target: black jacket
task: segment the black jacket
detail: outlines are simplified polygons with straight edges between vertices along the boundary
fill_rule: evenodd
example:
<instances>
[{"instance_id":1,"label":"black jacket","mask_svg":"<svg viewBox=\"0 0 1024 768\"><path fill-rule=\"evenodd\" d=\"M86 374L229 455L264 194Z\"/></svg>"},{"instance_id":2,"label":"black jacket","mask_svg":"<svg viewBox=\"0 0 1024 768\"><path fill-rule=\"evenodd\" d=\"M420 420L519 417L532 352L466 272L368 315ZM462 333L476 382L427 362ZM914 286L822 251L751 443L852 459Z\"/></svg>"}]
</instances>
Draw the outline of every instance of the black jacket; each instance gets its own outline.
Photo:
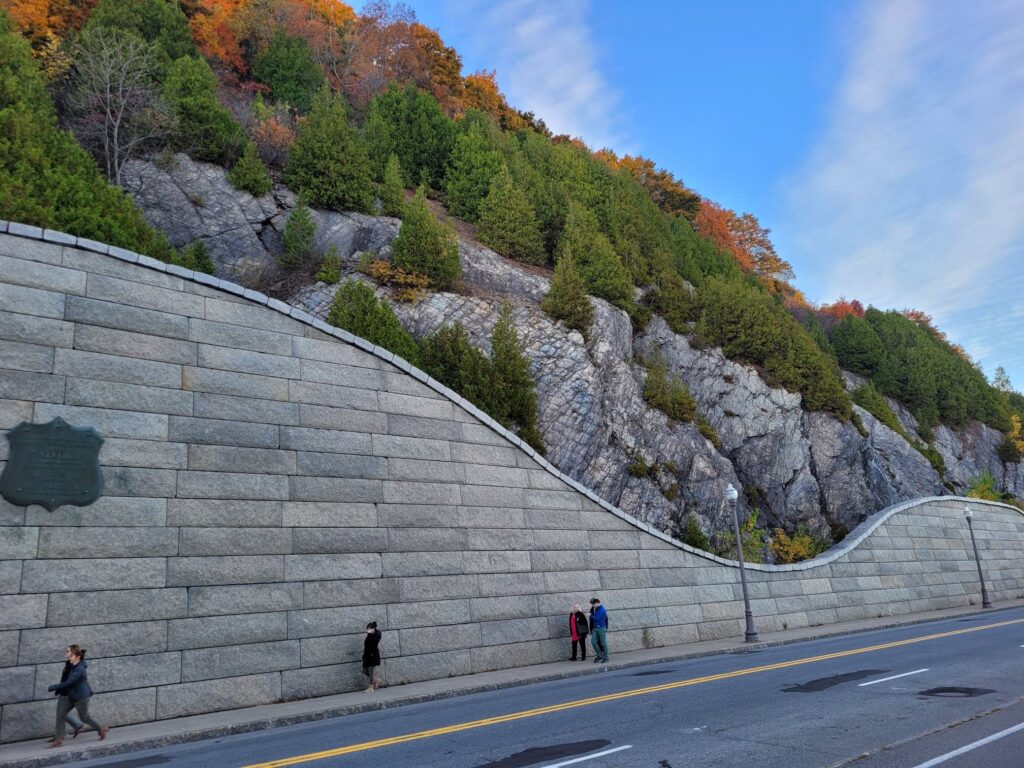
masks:
<instances>
[{"instance_id":1,"label":"black jacket","mask_svg":"<svg viewBox=\"0 0 1024 768\"><path fill-rule=\"evenodd\" d=\"M378 648L379 643L382 637L380 630L375 630L371 633L367 633L364 640L364 647L362 659L363 666L368 667L380 666L380 654Z\"/></svg>"},{"instance_id":2,"label":"black jacket","mask_svg":"<svg viewBox=\"0 0 1024 768\"><path fill-rule=\"evenodd\" d=\"M91 697L93 693L87 678L87 663L83 660L76 665L71 665L67 663L65 669L68 673L65 677L62 673L62 682L49 686L48 690L57 694L68 696L72 703Z\"/></svg>"}]
</instances>

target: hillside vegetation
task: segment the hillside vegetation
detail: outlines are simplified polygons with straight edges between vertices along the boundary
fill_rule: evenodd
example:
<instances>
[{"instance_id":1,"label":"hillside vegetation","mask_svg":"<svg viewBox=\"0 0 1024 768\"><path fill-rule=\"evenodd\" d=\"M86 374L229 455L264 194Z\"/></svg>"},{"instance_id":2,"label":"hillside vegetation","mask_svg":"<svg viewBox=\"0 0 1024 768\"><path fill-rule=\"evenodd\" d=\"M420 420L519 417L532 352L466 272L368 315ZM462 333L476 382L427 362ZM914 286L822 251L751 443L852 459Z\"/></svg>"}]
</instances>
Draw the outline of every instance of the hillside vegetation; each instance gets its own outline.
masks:
<instances>
[{"instance_id":1,"label":"hillside vegetation","mask_svg":"<svg viewBox=\"0 0 1024 768\"><path fill-rule=\"evenodd\" d=\"M950 344L923 313L884 311L845 301L815 309L791 284L793 273L753 214L739 214L697 194L649 159L592 150L575 138L550 133L541 118L508 105L491 71L463 75L460 55L403 6L372 2L360 14L335 0L90 0L72 4L58 0L3 0L0 40L0 217L76 233L202 268L203 250L197 246L177 254L116 187L127 160L177 151L231 168L232 183L257 195L267 193L272 181L285 182L309 207L399 214L405 222L394 248L394 264L438 290L459 290L460 276L453 231L434 220L425 201L440 200L450 215L479 226L479 239L504 256L555 271L556 281L544 310L589 337L592 313L587 295L608 300L643 328L653 312L699 344L719 346L728 357L757 366L767 382L801 394L804 407L851 419L852 405L839 373L841 367L868 377L878 393L900 400L913 412L926 443L937 424L960 426L975 418L1007 433L1007 459L1019 438L1022 401L1008 386L992 387L962 349ZM469 392L490 374L453 333L409 355L467 367L451 374ZM290 249L284 266L304 269L324 255ZM507 404L484 404L529 432L531 416L510 414ZM408 346L390 325L386 337ZM410 204L403 199L411 187L420 190Z\"/></svg>"}]
</instances>

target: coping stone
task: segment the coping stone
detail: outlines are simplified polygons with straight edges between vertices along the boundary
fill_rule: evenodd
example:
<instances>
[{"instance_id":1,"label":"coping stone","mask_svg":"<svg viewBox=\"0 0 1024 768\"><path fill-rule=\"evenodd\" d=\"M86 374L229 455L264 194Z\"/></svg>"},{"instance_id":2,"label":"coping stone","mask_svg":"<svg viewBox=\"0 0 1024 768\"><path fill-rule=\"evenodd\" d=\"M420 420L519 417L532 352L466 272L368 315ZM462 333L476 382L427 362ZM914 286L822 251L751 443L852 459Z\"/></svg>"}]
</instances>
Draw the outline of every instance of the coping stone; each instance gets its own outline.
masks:
<instances>
[{"instance_id":1,"label":"coping stone","mask_svg":"<svg viewBox=\"0 0 1024 768\"><path fill-rule=\"evenodd\" d=\"M43 233L43 239L50 242L74 246L77 246L77 237L60 231L46 229Z\"/></svg>"},{"instance_id":2,"label":"coping stone","mask_svg":"<svg viewBox=\"0 0 1024 768\"><path fill-rule=\"evenodd\" d=\"M43 232L42 228L17 222L8 222L8 232L13 235L17 235L34 239L43 239Z\"/></svg>"}]
</instances>

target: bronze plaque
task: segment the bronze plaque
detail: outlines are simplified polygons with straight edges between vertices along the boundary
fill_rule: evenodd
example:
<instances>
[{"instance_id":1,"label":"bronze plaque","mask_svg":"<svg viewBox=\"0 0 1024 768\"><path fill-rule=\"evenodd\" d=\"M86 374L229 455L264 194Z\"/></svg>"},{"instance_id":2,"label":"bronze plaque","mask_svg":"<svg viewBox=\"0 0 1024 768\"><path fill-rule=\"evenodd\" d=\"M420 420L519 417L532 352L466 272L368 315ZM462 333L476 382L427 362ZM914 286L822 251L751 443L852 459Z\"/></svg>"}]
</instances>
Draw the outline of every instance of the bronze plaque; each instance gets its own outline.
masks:
<instances>
[{"instance_id":1,"label":"bronze plaque","mask_svg":"<svg viewBox=\"0 0 1024 768\"><path fill-rule=\"evenodd\" d=\"M99 451L104 439L93 429L73 427L58 417L46 424L34 424L23 422L8 432L7 437L10 444L10 452L7 464L0 480L0 495L10 503L20 506L39 504L51 511L62 505L87 506L97 500L102 493L103 479L99 461Z\"/></svg>"}]
</instances>

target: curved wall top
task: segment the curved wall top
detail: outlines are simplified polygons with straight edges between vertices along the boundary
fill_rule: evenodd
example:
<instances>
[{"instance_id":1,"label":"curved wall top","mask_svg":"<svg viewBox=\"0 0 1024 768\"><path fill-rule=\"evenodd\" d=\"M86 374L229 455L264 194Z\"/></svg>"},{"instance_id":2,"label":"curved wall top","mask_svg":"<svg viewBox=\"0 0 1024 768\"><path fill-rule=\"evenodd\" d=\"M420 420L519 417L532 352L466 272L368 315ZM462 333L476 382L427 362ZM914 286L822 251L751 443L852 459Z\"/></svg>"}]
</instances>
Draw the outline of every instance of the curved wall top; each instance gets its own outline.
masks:
<instances>
[{"instance_id":1,"label":"curved wall top","mask_svg":"<svg viewBox=\"0 0 1024 768\"><path fill-rule=\"evenodd\" d=\"M89 507L18 507L0 500L0 742L45 735L52 726L52 699L45 686L59 675L63 648L71 641L89 647L98 714L114 725L350 690L358 686L362 627L375 618L385 631L383 676L393 684L564 658L567 607L599 594L611 611L613 651L742 635L743 608L734 563L690 548L621 512L563 474L467 401L393 355L288 305L230 283L81 238L0 221L0 429L61 416L76 426L95 426L106 438L100 457L106 481L105 495ZM974 566L961 513L963 500L936 497L897 505L867 520L839 546L807 564L751 567L752 608L761 631L968 604L976 598ZM982 555L995 600L1024 594L1024 515L1005 505L971 501ZM0 463L7 460L7 440L0 440Z\"/></svg>"}]
</instances>

